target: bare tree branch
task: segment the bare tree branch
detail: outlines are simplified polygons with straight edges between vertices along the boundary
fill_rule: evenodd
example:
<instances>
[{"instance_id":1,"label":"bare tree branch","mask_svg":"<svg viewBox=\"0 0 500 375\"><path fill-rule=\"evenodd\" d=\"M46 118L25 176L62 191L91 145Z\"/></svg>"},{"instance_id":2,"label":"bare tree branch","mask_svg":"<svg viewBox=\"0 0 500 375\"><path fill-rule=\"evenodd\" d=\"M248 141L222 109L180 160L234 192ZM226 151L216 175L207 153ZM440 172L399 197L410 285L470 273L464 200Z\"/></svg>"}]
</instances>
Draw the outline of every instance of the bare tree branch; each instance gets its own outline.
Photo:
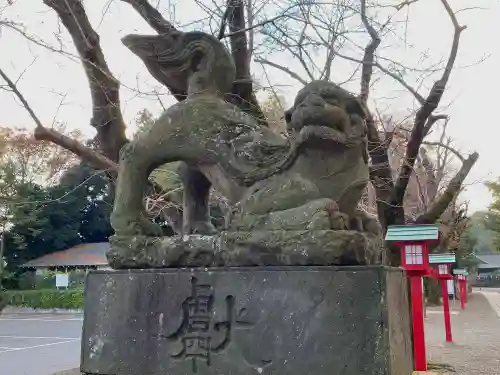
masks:
<instances>
[{"instance_id":1,"label":"bare tree branch","mask_svg":"<svg viewBox=\"0 0 500 375\"><path fill-rule=\"evenodd\" d=\"M34 135L37 140L49 141L59 146L72 152L82 160L87 162L95 168L105 170L116 172L118 168L117 164L98 152L95 151L90 148L83 145L77 141L51 128L41 127L37 126L35 129Z\"/></svg>"},{"instance_id":2,"label":"bare tree branch","mask_svg":"<svg viewBox=\"0 0 500 375\"><path fill-rule=\"evenodd\" d=\"M442 97L453 68L457 55L461 32L465 30L465 26L460 26L454 14L446 0L441 1L453 24L454 28L454 33L452 45L450 53L445 69L441 78L435 82L424 103L416 113L412 132L407 147L404 161L391 197L391 204L394 206L402 205L405 193L413 168L415 161L424 138L430 129L426 129L426 124L433 111L437 108Z\"/></svg>"},{"instance_id":3,"label":"bare tree branch","mask_svg":"<svg viewBox=\"0 0 500 375\"><path fill-rule=\"evenodd\" d=\"M418 179L420 186L421 197L420 198L423 208L424 209L420 211L426 211L429 203L433 201L436 197L439 187L440 181L437 176L438 171L436 165L430 158L425 148L421 148L420 151L419 160L425 176L425 184L420 184L419 172L415 171L414 176Z\"/></svg>"},{"instance_id":4,"label":"bare tree branch","mask_svg":"<svg viewBox=\"0 0 500 375\"><path fill-rule=\"evenodd\" d=\"M307 84L307 81L294 72L287 68L274 62L268 60L263 58L255 58L254 61L261 64L270 66L280 70L288 74L288 75L302 84L305 85Z\"/></svg>"},{"instance_id":5,"label":"bare tree branch","mask_svg":"<svg viewBox=\"0 0 500 375\"><path fill-rule=\"evenodd\" d=\"M250 72L250 68L248 56L249 53L246 32L241 30L245 29L245 21L244 4L242 0L228 0L227 5L228 10L227 13L227 17L229 25L231 50L236 67L236 80L251 80Z\"/></svg>"},{"instance_id":6,"label":"bare tree branch","mask_svg":"<svg viewBox=\"0 0 500 375\"><path fill-rule=\"evenodd\" d=\"M302 67L307 74L309 80L314 80L314 75L312 69L317 67L310 54L306 49L304 40L307 27L310 24L305 21L297 40L291 36L287 32L277 25L275 25L275 29L279 32L278 36L264 30L261 33L269 38L280 47L290 52L294 58L296 58L300 63ZM288 38L292 40L294 44L292 45L287 42Z\"/></svg>"},{"instance_id":7,"label":"bare tree branch","mask_svg":"<svg viewBox=\"0 0 500 375\"><path fill-rule=\"evenodd\" d=\"M449 150L445 148L439 147L437 149L437 172L439 175L439 181L441 181L444 176L445 169L448 162L448 158ZM439 140L441 143L445 143L445 141L448 123L448 119L446 119ZM448 146L451 142L451 139L447 138L446 142Z\"/></svg>"},{"instance_id":8,"label":"bare tree branch","mask_svg":"<svg viewBox=\"0 0 500 375\"><path fill-rule=\"evenodd\" d=\"M92 99L93 113L91 124L96 128L99 145L106 157L116 162L119 157L120 148L128 141L125 135L125 126L120 108L119 87L119 82L114 78L107 65L99 41L99 37L91 25L81 1L77 0L44 0L44 3L55 11L71 36L83 64L88 81Z\"/></svg>"},{"instance_id":9,"label":"bare tree branch","mask_svg":"<svg viewBox=\"0 0 500 375\"><path fill-rule=\"evenodd\" d=\"M439 114L441 115L430 115L429 118L428 118L424 128L424 137L429 134L430 131L432 127L437 121L442 120L447 120L448 118L448 116L444 114Z\"/></svg>"},{"instance_id":10,"label":"bare tree branch","mask_svg":"<svg viewBox=\"0 0 500 375\"><path fill-rule=\"evenodd\" d=\"M361 60L336 52L337 56L344 59L351 61L360 63L366 66L370 65L376 67L385 74L389 76L399 83L407 90L413 95L420 104L424 104L425 100L418 92L418 91L409 85L402 77L395 73L390 71L379 63L375 61L368 62L370 61L365 59ZM365 58L367 57L365 54Z\"/></svg>"},{"instance_id":11,"label":"bare tree branch","mask_svg":"<svg viewBox=\"0 0 500 375\"><path fill-rule=\"evenodd\" d=\"M246 7L247 23L248 27L251 28L253 27L256 14L255 10L254 9L254 5L253 0L246 0L245 3ZM254 52L255 44L255 29L251 29L248 33L248 48L250 52L249 59L249 65L251 62L251 58Z\"/></svg>"},{"instance_id":12,"label":"bare tree branch","mask_svg":"<svg viewBox=\"0 0 500 375\"><path fill-rule=\"evenodd\" d=\"M394 6L396 8L394 9L400 10L406 6L410 6L411 4L415 3L420 0L406 0L399 4Z\"/></svg>"},{"instance_id":13,"label":"bare tree branch","mask_svg":"<svg viewBox=\"0 0 500 375\"><path fill-rule=\"evenodd\" d=\"M448 150L454 154L462 163L464 163L466 159L463 157L459 151L449 145L442 142L435 142L425 141L421 144L432 146L437 146Z\"/></svg>"},{"instance_id":14,"label":"bare tree branch","mask_svg":"<svg viewBox=\"0 0 500 375\"><path fill-rule=\"evenodd\" d=\"M250 57L251 51L249 51L246 31L242 31L245 27L245 6L243 0L228 0L227 5L228 10L227 15L228 25L229 23L231 52L236 66L236 79L234 83L231 95L227 97L227 100L238 106L242 110L250 114L261 124L267 126L267 122L258 102L253 89L253 82L250 70Z\"/></svg>"},{"instance_id":15,"label":"bare tree branch","mask_svg":"<svg viewBox=\"0 0 500 375\"><path fill-rule=\"evenodd\" d=\"M42 123L18 88L14 81L12 81L4 71L0 68L0 75L12 91L21 102L23 106L36 124L35 133L35 138L38 140L45 140L50 141L72 152L83 160L97 168L107 170L109 169L116 170L118 165L103 155L83 145L79 142L53 129L44 127Z\"/></svg>"},{"instance_id":16,"label":"bare tree branch","mask_svg":"<svg viewBox=\"0 0 500 375\"><path fill-rule=\"evenodd\" d=\"M229 11L227 11L224 15L221 23L221 27L219 32L218 39L224 39L222 38L232 37L242 33L246 33L247 32L266 25L267 24L272 23L282 18L287 16L286 11L281 14L253 25L225 34L226 19L228 15ZM230 10L229 6L227 9ZM121 0L126 1L128 0Z\"/></svg>"},{"instance_id":17,"label":"bare tree branch","mask_svg":"<svg viewBox=\"0 0 500 375\"><path fill-rule=\"evenodd\" d=\"M142 17L158 34L168 34L176 30L174 26L170 22L163 18L159 11L150 4L148 0L120 0L131 5Z\"/></svg>"},{"instance_id":18,"label":"bare tree branch","mask_svg":"<svg viewBox=\"0 0 500 375\"><path fill-rule=\"evenodd\" d=\"M366 0L361 0L361 18L364 26L372 39L365 48L364 56L362 61L361 88L359 98L367 113L366 123L367 125L368 150L371 160L371 166L370 173L371 181L375 189L377 198L377 208L378 216L383 228L387 228L387 217L391 209L388 205L393 186L392 173L387 152L392 138L392 133L390 139L381 139L380 134L375 122L373 115L368 108L367 102L369 95L370 84L372 77L375 58L375 52L381 42L381 40L376 30L370 24L366 15Z\"/></svg>"},{"instance_id":19,"label":"bare tree branch","mask_svg":"<svg viewBox=\"0 0 500 375\"><path fill-rule=\"evenodd\" d=\"M2 78L7 84L12 91L17 97L21 102L23 106L27 111L34 121L37 127L43 127L43 126L41 122L30 106L27 101L22 94L18 89L16 83L10 79L8 75L0 68L0 75Z\"/></svg>"},{"instance_id":20,"label":"bare tree branch","mask_svg":"<svg viewBox=\"0 0 500 375\"><path fill-rule=\"evenodd\" d=\"M231 10L231 9L228 5L225 10L221 20L221 24L219 28L218 38L219 40L223 39L226 31L227 21L227 19Z\"/></svg>"},{"instance_id":21,"label":"bare tree branch","mask_svg":"<svg viewBox=\"0 0 500 375\"><path fill-rule=\"evenodd\" d=\"M371 38L371 40L365 49L362 66L361 83L361 89L359 98L365 106L369 95L369 89L370 83L373 73L373 64L375 60L375 52L381 42L381 40L376 30L370 24L366 15L366 0L361 0L361 18L364 25Z\"/></svg>"},{"instance_id":22,"label":"bare tree branch","mask_svg":"<svg viewBox=\"0 0 500 375\"><path fill-rule=\"evenodd\" d=\"M476 151L463 161L462 167L452 179L443 193L439 198L427 212L417 218L416 223L419 224L424 224L435 223L445 211L458 194L462 188L463 182L478 159L479 155Z\"/></svg>"}]
</instances>

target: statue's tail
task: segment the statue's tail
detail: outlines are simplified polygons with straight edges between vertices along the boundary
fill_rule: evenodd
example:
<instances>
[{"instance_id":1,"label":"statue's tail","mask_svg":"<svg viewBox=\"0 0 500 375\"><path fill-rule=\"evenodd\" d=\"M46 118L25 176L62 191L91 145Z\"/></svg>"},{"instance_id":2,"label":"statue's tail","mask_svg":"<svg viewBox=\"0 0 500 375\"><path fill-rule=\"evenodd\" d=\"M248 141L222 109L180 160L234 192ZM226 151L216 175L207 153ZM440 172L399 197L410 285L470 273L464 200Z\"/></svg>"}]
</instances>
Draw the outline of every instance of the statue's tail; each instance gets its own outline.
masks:
<instances>
[{"instance_id":1,"label":"statue's tail","mask_svg":"<svg viewBox=\"0 0 500 375\"><path fill-rule=\"evenodd\" d=\"M187 92L187 75L181 73L190 72L196 72L203 76L203 81L210 85L215 85L218 90L223 93L230 92L236 73L234 62L229 52L221 42L214 36L201 32L174 32L167 35L128 35L122 39L124 45L141 58L155 78L168 87L172 85L169 81L178 79L182 75L184 80L182 84ZM177 82L175 86L180 86Z\"/></svg>"}]
</instances>

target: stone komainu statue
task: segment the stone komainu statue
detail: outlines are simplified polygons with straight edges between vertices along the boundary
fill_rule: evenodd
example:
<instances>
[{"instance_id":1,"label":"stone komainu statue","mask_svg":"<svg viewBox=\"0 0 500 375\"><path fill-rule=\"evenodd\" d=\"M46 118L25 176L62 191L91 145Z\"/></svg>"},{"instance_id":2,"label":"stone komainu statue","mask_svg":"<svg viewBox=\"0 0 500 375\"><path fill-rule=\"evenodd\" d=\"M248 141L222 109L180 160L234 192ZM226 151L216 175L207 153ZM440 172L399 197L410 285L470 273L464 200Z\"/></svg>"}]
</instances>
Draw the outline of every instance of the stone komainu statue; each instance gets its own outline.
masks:
<instances>
[{"instance_id":1,"label":"stone komainu statue","mask_svg":"<svg viewBox=\"0 0 500 375\"><path fill-rule=\"evenodd\" d=\"M325 81L313 81L300 90L291 109L285 112L289 136L285 139L223 99L230 92L236 74L232 56L217 38L201 32L178 33L168 36L152 36L130 35L123 39L124 44L145 63L150 73L178 96L186 91L187 97L171 107L146 131L123 148L121 156L114 209L111 220L115 233L108 257L113 267L154 267L188 265L255 264L269 263L284 264L300 263L337 264L363 264L373 262L379 249L380 227L375 219L356 209L369 178L366 138L365 112L356 98L335 84ZM149 174L158 166L181 160L180 174L184 189L183 204L183 236L163 238L161 229L150 221L145 214L143 200ZM208 203L209 192L212 187L225 197L233 208L231 219L225 231L219 235L210 222ZM306 251L297 257L297 248L300 244Z\"/></svg>"}]
</instances>

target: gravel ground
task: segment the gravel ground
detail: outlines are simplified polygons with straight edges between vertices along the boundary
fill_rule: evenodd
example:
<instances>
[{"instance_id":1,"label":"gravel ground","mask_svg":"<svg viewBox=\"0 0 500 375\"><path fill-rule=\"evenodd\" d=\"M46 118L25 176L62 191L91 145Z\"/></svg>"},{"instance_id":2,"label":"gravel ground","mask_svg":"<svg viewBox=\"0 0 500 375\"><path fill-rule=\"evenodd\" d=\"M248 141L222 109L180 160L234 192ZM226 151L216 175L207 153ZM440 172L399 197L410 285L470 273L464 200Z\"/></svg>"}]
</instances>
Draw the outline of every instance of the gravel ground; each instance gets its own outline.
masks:
<instances>
[{"instance_id":1,"label":"gravel ground","mask_svg":"<svg viewBox=\"0 0 500 375\"><path fill-rule=\"evenodd\" d=\"M474 293L470 296L465 311L455 310L451 316L453 338L454 342L449 344L445 342L443 315L436 308L430 308L427 315L426 324L427 355L430 361L444 363L451 365L456 369L456 375L500 375L500 320L485 297L479 293Z\"/></svg>"}]
</instances>

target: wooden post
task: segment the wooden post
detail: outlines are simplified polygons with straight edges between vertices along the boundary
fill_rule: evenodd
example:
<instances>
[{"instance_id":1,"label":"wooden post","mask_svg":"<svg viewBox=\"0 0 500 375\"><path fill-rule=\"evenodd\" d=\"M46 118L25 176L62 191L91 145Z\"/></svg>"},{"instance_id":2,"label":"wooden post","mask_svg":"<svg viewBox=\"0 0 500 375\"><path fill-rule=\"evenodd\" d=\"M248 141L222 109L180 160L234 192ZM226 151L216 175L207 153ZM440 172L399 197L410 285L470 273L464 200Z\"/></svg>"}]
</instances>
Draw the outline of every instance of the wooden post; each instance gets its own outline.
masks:
<instances>
[{"instance_id":1,"label":"wooden post","mask_svg":"<svg viewBox=\"0 0 500 375\"><path fill-rule=\"evenodd\" d=\"M5 230L6 229L2 228L1 238L0 251L0 291L2 287L2 278L4 262L3 260L3 256L5 252Z\"/></svg>"},{"instance_id":2,"label":"wooden post","mask_svg":"<svg viewBox=\"0 0 500 375\"><path fill-rule=\"evenodd\" d=\"M422 277L419 275L410 275L411 294L412 306L412 320L414 344L414 351L415 371L427 371L426 354L425 342L424 325L423 306Z\"/></svg>"},{"instance_id":3,"label":"wooden post","mask_svg":"<svg viewBox=\"0 0 500 375\"><path fill-rule=\"evenodd\" d=\"M461 309L464 310L465 308L465 303L464 290L462 277L460 277L459 282L459 287L460 301Z\"/></svg>"},{"instance_id":4,"label":"wooden post","mask_svg":"<svg viewBox=\"0 0 500 375\"><path fill-rule=\"evenodd\" d=\"M423 299L423 311L424 319L427 318L426 300L425 289L424 279L422 276L422 281Z\"/></svg>"},{"instance_id":5,"label":"wooden post","mask_svg":"<svg viewBox=\"0 0 500 375\"><path fill-rule=\"evenodd\" d=\"M449 302L448 289L448 280L446 279L441 279L440 282L441 282L442 298L444 315L445 331L445 336L446 342L452 342L452 336L450 316Z\"/></svg>"},{"instance_id":6,"label":"wooden post","mask_svg":"<svg viewBox=\"0 0 500 375\"><path fill-rule=\"evenodd\" d=\"M464 276L464 304L467 304L467 300L469 297L469 289L467 283L467 276Z\"/></svg>"}]
</instances>

